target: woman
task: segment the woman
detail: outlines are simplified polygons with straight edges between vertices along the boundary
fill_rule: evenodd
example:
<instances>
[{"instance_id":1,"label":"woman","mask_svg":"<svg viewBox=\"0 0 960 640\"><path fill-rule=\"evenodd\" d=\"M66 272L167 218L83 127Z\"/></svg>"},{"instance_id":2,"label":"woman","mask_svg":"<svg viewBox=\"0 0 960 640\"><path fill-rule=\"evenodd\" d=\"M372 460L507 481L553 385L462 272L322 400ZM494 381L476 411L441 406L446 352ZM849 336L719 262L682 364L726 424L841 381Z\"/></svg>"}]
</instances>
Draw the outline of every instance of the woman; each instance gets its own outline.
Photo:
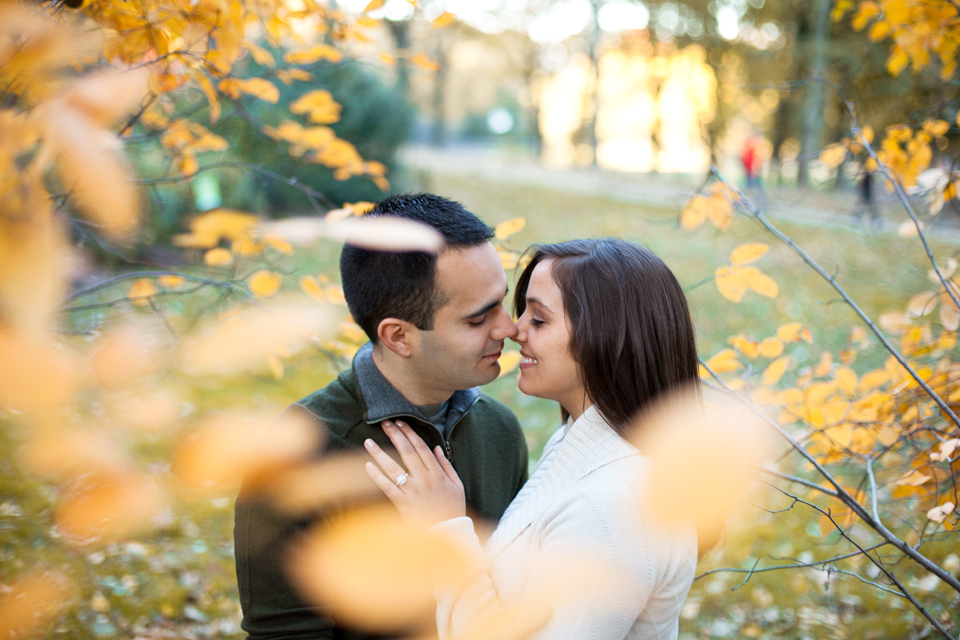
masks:
<instances>
[{"instance_id":1,"label":"woman","mask_svg":"<svg viewBox=\"0 0 960 640\"><path fill-rule=\"evenodd\" d=\"M431 452L404 423L383 424L407 468L406 472L370 440L366 447L384 472L367 462L367 470L407 520L428 526L475 557L478 570L467 585L454 590L438 590L440 638L461 634L493 610L531 603L536 594L556 593L557 572L549 570L576 557L589 558L592 566L605 568L611 589L601 596L591 587L569 602L552 599L552 614L537 638L677 638L680 608L692 583L697 555L695 528L663 529L644 513L645 458L626 439L633 417L662 394L698 383L695 337L684 293L669 268L648 249L617 239L572 241L538 247L518 282L515 301L521 356L519 389L526 394L558 401L565 423L548 442L532 476L510 506L483 549L465 512L462 485L440 449Z\"/></svg>"}]
</instances>

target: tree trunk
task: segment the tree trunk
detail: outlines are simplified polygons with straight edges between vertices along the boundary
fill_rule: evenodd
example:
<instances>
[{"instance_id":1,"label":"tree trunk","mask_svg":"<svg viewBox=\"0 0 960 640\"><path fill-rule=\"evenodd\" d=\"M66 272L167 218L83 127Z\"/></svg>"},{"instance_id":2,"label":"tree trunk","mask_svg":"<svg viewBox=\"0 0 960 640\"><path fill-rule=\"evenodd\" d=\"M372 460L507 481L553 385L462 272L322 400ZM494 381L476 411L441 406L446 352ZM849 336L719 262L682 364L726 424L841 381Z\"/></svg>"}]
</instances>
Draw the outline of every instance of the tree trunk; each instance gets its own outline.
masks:
<instances>
[{"instance_id":1,"label":"tree trunk","mask_svg":"<svg viewBox=\"0 0 960 640\"><path fill-rule=\"evenodd\" d=\"M809 186L809 162L816 157L822 143L824 98L824 87L822 83L814 82L805 87L803 106L801 110L800 135L801 146L798 171L798 183L802 186ZM813 37L813 47L812 58L807 77L823 77L826 70L829 33L829 17L833 2L829 0L818 0L815 6L814 17L816 21Z\"/></svg>"}]
</instances>

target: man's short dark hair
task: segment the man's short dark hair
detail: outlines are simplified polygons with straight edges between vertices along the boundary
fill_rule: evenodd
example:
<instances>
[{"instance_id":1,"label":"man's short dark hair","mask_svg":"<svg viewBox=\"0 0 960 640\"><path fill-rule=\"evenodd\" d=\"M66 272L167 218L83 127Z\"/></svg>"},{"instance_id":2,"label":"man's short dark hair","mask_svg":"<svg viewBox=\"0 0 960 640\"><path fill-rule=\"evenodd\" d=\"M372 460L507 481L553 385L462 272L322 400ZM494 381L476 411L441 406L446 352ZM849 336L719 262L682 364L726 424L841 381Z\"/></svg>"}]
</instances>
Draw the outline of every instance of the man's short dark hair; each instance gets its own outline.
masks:
<instances>
[{"instance_id":1,"label":"man's short dark hair","mask_svg":"<svg viewBox=\"0 0 960 640\"><path fill-rule=\"evenodd\" d=\"M436 255L420 252L392 252L371 250L345 244L340 259L341 281L348 307L354 319L375 345L378 340L377 332L379 324L384 318L391 317L407 321L422 330L432 330L435 313L445 302L436 285ZM440 233L445 241L444 249L480 246L493 236L493 230L476 216L465 209L461 204L433 194L422 193L387 197L375 205L365 216L393 216L415 220L428 225Z\"/></svg>"}]
</instances>

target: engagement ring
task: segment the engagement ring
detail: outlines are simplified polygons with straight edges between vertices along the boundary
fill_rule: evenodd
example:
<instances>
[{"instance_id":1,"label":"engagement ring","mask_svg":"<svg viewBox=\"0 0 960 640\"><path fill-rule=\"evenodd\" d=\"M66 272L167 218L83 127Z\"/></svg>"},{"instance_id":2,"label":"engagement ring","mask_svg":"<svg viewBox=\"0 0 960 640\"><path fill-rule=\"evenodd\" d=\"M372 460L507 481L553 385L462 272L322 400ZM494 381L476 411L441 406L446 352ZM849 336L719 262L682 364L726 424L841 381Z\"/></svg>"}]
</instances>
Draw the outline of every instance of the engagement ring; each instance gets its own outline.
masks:
<instances>
[{"instance_id":1,"label":"engagement ring","mask_svg":"<svg viewBox=\"0 0 960 640\"><path fill-rule=\"evenodd\" d=\"M399 487L406 483L408 479L408 474L406 473L402 473L404 474L399 475L395 481L395 485Z\"/></svg>"}]
</instances>

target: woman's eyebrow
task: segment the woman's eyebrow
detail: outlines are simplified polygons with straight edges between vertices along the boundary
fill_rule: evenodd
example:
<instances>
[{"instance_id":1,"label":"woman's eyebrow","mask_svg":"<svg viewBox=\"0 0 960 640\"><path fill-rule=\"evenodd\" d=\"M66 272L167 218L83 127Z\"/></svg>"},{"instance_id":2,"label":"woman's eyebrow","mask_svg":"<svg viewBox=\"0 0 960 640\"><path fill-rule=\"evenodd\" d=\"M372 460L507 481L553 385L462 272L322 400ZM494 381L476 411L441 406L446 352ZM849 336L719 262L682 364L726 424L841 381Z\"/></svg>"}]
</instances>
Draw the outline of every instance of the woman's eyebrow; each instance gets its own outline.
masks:
<instances>
[{"instance_id":1,"label":"woman's eyebrow","mask_svg":"<svg viewBox=\"0 0 960 640\"><path fill-rule=\"evenodd\" d=\"M536 304L544 310L550 312L550 308L537 298L528 296L527 295L526 300L527 304Z\"/></svg>"}]
</instances>

